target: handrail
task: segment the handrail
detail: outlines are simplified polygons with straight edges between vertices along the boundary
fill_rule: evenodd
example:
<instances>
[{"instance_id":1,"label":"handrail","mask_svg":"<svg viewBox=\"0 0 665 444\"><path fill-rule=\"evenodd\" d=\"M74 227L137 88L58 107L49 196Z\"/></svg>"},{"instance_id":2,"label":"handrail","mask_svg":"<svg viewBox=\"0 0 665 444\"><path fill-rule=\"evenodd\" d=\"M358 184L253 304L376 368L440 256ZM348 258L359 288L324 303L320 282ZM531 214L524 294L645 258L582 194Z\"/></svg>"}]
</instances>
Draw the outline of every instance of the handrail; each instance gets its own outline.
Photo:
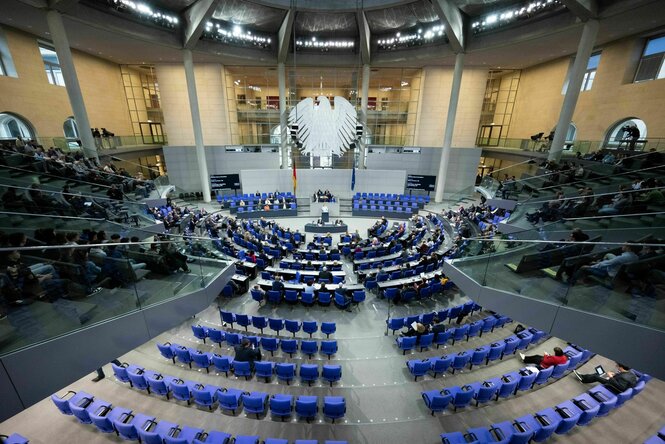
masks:
<instances>
[{"instance_id":1,"label":"handrail","mask_svg":"<svg viewBox=\"0 0 665 444\"><path fill-rule=\"evenodd\" d=\"M93 182L89 182L78 179L72 178L64 178L64 177L45 172L36 172L31 170L27 170L22 168L11 166L6 165L2 165L2 167L14 170L25 172L32 174L45 175L43 176L52 177L56 179L69 181L69 182L73 181L84 184L98 187L103 188L111 188L110 186L98 184Z\"/></svg>"},{"instance_id":2,"label":"handrail","mask_svg":"<svg viewBox=\"0 0 665 444\"><path fill-rule=\"evenodd\" d=\"M541 188L537 191L546 190L552 188L556 188L564 185L567 186L571 186L577 183L583 182L584 183L604 178L621 176L630 174L634 174L655 169L660 169L665 168L665 164L656 166L644 168L637 170L629 170L619 173L608 175L601 176L598 178L588 179L584 180L584 179L577 181L565 184L559 184Z\"/></svg>"},{"instance_id":3,"label":"handrail","mask_svg":"<svg viewBox=\"0 0 665 444\"><path fill-rule=\"evenodd\" d=\"M0 210L0 214L17 215L21 216L42 217L47 217L51 218L55 217L60 218L73 219L91 221L100 221L114 223L110 221L105 220L107 219L101 218L84 217L76 216L57 216L45 214L26 213L16 212L12 212Z\"/></svg>"},{"instance_id":4,"label":"handrail","mask_svg":"<svg viewBox=\"0 0 665 444\"><path fill-rule=\"evenodd\" d=\"M665 214L665 211L658 211L660 212L641 213L619 214L611 216L612 218L623 217L649 216L657 215L661 214ZM586 220L601 219L606 219L609 217L608 215L602 216L593 216L574 218L564 218L561 220L568 221Z\"/></svg>"},{"instance_id":5,"label":"handrail","mask_svg":"<svg viewBox=\"0 0 665 444\"><path fill-rule=\"evenodd\" d=\"M78 197L87 197L91 199L98 200L105 200L113 202L121 203L129 203L139 205L145 205L147 208L147 204L143 202L133 201L120 201L106 197L92 195L81 193L67 193L60 191L47 190L40 188L36 188L24 187L16 185L0 184L0 188L11 188L25 190L29 191L34 190L40 191L46 193L58 193L64 195L68 195Z\"/></svg>"},{"instance_id":6,"label":"handrail","mask_svg":"<svg viewBox=\"0 0 665 444\"><path fill-rule=\"evenodd\" d=\"M595 193L590 195L582 196L565 197L559 198L550 199L539 201L540 200L532 201L519 202L515 205L522 206L526 204L539 204L557 201L577 200L582 199L593 197L603 196L610 195L615 195L619 192L617 191L613 192L601 193ZM639 193L652 190L656 190L665 189L665 185L661 187L643 188L636 190L631 189L620 191L625 194L632 193Z\"/></svg>"}]
</instances>

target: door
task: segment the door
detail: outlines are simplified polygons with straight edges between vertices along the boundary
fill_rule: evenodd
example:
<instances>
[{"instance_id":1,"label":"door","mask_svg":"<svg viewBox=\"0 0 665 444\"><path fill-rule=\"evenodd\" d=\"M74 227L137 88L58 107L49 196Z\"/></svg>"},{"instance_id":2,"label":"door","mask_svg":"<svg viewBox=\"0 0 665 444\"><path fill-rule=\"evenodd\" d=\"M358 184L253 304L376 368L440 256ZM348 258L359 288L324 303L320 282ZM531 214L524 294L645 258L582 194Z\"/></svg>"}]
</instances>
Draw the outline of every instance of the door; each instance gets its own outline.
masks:
<instances>
[{"instance_id":1,"label":"door","mask_svg":"<svg viewBox=\"0 0 665 444\"><path fill-rule=\"evenodd\" d=\"M502 125L482 125L479 130L479 134L477 140L477 145L482 146L498 146L501 137L502 131Z\"/></svg>"},{"instance_id":2,"label":"door","mask_svg":"<svg viewBox=\"0 0 665 444\"><path fill-rule=\"evenodd\" d=\"M140 122L140 126L143 144L157 144L164 143L164 138L163 131L161 123L147 122Z\"/></svg>"}]
</instances>

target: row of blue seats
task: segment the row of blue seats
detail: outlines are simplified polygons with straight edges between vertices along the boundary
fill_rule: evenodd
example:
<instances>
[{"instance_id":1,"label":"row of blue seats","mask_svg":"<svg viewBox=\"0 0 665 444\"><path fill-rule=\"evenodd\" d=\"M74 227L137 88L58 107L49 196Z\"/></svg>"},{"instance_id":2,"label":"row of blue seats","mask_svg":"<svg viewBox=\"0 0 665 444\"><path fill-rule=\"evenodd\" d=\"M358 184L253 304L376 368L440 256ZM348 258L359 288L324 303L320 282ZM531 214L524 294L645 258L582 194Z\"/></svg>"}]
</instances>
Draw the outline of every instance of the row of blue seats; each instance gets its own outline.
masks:
<instances>
[{"instance_id":1,"label":"row of blue seats","mask_svg":"<svg viewBox=\"0 0 665 444\"><path fill-rule=\"evenodd\" d=\"M285 269L302 270L313 271L321 268L321 266L308 266L298 261L292 262L281 261L279 264L279 268ZM341 261L341 253L331 253L329 256L325 253L320 253L318 261ZM337 265L331 265L328 270L332 271L341 270L342 265L341 263ZM311 261L316 259L308 259L305 256L304 261ZM307 256L308 252L304 255ZM313 257L313 254L310 256Z\"/></svg>"},{"instance_id":2,"label":"row of blue seats","mask_svg":"<svg viewBox=\"0 0 665 444\"><path fill-rule=\"evenodd\" d=\"M477 347L473 349L465 350L453 355L443 355L442 357L428 358L420 360L417 368L412 364L410 367L407 361L407 366L414 376L422 376L428 371L432 371L435 378L438 373L443 373L450 368L454 374L455 370L460 370L464 368L468 365L470 370L474 365L487 365L490 361L494 361L498 359L502 360L504 356L514 354L518 350L524 350L531 344L539 341L546 336L545 332L532 328L508 337L501 341Z\"/></svg>"},{"instance_id":3,"label":"row of blue seats","mask_svg":"<svg viewBox=\"0 0 665 444\"><path fill-rule=\"evenodd\" d=\"M526 415L517 419L493 424L489 427L481 427L468 429L466 433L458 432L444 433L440 435L443 444L496 443L526 444L531 441L541 442L547 439L555 433L559 435L564 435L570 432L576 425L587 425L596 417L606 416L614 408L618 408L625 402L641 392L650 376L644 375L635 387L618 394L615 394L602 385L597 386L582 394L572 399L530 415Z\"/></svg>"},{"instance_id":4,"label":"row of blue seats","mask_svg":"<svg viewBox=\"0 0 665 444\"><path fill-rule=\"evenodd\" d=\"M665 427L663 427L654 435L649 438L645 441L644 440L644 444L665 444Z\"/></svg>"},{"instance_id":5,"label":"row of blue seats","mask_svg":"<svg viewBox=\"0 0 665 444\"><path fill-rule=\"evenodd\" d=\"M143 444L256 444L261 442L259 436L249 436L237 435L233 440L231 434L214 430L206 431L202 429L165 421L158 421L156 417L132 411L131 409L116 406L82 391L76 392L70 391L62 397L55 394L50 397L61 413L75 417L82 424L94 424L101 433L114 433L124 440L131 441L138 441ZM274 395L270 399L271 412L277 416L290 417L294 410L297 416L309 420L314 419L318 411L318 398L314 396L299 396L292 407L292 395ZM221 397L234 398L243 403L246 411L264 409L268 395L260 392L246 393L248 392L233 393L219 392ZM324 397L323 413L333 420L343 416L345 412L344 397ZM288 444L288 440L269 438L263 444ZM318 444L317 440L296 440L294 444ZM346 441L326 441L325 444L346 444Z\"/></svg>"},{"instance_id":6,"label":"row of blue seats","mask_svg":"<svg viewBox=\"0 0 665 444\"><path fill-rule=\"evenodd\" d=\"M285 330L294 334L293 336L302 329L303 333L308 333L311 339L313 333L316 333L320 328L322 333L327 337L336 332L336 323L332 322L321 322L320 326L316 321L306 321L292 320L277 318L267 318L263 316L251 316L244 314L229 312L220 309L220 317L222 322L230 324L232 329L235 322L247 330L250 325L260 330L262 335L264 328L269 328L274 331L279 336L280 331ZM208 332L215 329L206 327ZM217 343L222 341L213 341Z\"/></svg>"},{"instance_id":7,"label":"row of blue seats","mask_svg":"<svg viewBox=\"0 0 665 444\"><path fill-rule=\"evenodd\" d=\"M432 333L425 334L420 336L420 340L415 343L422 350L429 347L434 344L439 348L442 345L446 345L448 341L452 339L452 346L455 342L466 338L466 342L472 337L478 336L481 337L483 333L491 332L496 328L502 328L507 322L512 321L508 317L497 315L491 315L487 317L469 324L464 324L436 334ZM397 343L399 348L406 351L405 347L409 347L411 341L404 341L410 337L402 337L397 339Z\"/></svg>"},{"instance_id":8,"label":"row of blue seats","mask_svg":"<svg viewBox=\"0 0 665 444\"><path fill-rule=\"evenodd\" d=\"M234 347L242 342L243 339L247 339L256 346L262 345L269 342L266 340L275 339L253 335L243 335L239 333L223 332L223 336L221 341L219 337L213 335L214 341L218 343L221 347L222 340L226 340L228 347ZM192 331L195 337L204 341L206 337L210 337L210 332L208 328L197 325L192 327ZM322 331L328 338L330 334L334 334L336 330L336 327L335 323L321 323L326 325L322 325ZM323 342L334 342L321 340L323 349ZM282 341L290 341L285 339ZM314 342L316 341L306 341L308 342Z\"/></svg>"},{"instance_id":9,"label":"row of blue seats","mask_svg":"<svg viewBox=\"0 0 665 444\"><path fill-rule=\"evenodd\" d=\"M321 279L316 276L306 275L306 276L296 271L295 275L295 279L292 279L288 282L301 282L309 280L315 281L319 283L331 283L329 279ZM268 280L274 280L275 275L280 275L286 278L285 274L290 274L282 272L280 267L280 269L273 272L263 271L261 273L261 279ZM341 283L345 280L345 276L332 276L332 284L337 284ZM341 271L341 263L338 267L330 267L330 271L336 271ZM337 270L334 268L338 268Z\"/></svg>"},{"instance_id":10,"label":"row of blue seats","mask_svg":"<svg viewBox=\"0 0 665 444\"><path fill-rule=\"evenodd\" d=\"M261 251L256 244L252 242L244 240L241 236L233 236L233 242L239 246L255 252ZM262 245L262 251L266 254L273 257L278 258L282 257L282 251L278 248L272 248L267 245ZM285 242L285 246L290 252L289 247L293 250L293 245L288 242ZM257 266L262 269L265 268L265 264L259 264L259 258L257 258ZM244 261L246 254L244 251L244 255L239 253L239 257Z\"/></svg>"},{"instance_id":11,"label":"row of blue seats","mask_svg":"<svg viewBox=\"0 0 665 444\"><path fill-rule=\"evenodd\" d=\"M587 360L592 356L590 352L569 346L564 351L569 360L565 363L537 371L532 367L528 367L493 378L468 384L427 391L421 393L423 400L432 413L444 411L450 403L455 409L465 407L474 399L477 407L480 403L485 403L492 399L506 398L521 391L531 390L535 386L547 383L550 378L558 379L565 375L567 370L572 370L587 361L582 360L585 356ZM407 363L413 375L423 374L428 371L423 361L413 361Z\"/></svg>"},{"instance_id":12,"label":"row of blue seats","mask_svg":"<svg viewBox=\"0 0 665 444\"><path fill-rule=\"evenodd\" d=\"M246 206L237 206L237 213L248 212L259 212L270 211L265 209L265 207L258 207L260 206L255 207L251 204ZM289 209L293 210L297 209L297 205L296 202L288 204L287 203L288 207L284 209L282 205L274 205L268 207L273 210ZM234 209L236 205L235 202L231 202L230 207Z\"/></svg>"},{"instance_id":13,"label":"row of blue seats","mask_svg":"<svg viewBox=\"0 0 665 444\"><path fill-rule=\"evenodd\" d=\"M192 399L197 406L206 407L212 412L214 404L219 404L220 410L230 411L234 414L243 407L248 414L256 414L258 420L260 415L266 413L266 406L269 395L263 392L249 392L234 388L211 385L189 380L185 380L138 367L129 365L125 367L114 367L114 373L121 382L128 382L133 388L166 397L167 401L172 395L175 400L186 401L190 406ZM289 416L292 409L292 397L288 395L275 394L269 397L272 401L276 397L281 397L279 414L272 410L273 406L271 402L271 413L282 417ZM332 419L339 418L339 410L332 407L338 414L327 415L324 401L324 415ZM285 404L286 396L290 398L288 414ZM304 382L311 380L311 376L305 372ZM345 405L345 399L340 397L342 401ZM123 375L121 368L126 370ZM314 369L318 372L318 367Z\"/></svg>"},{"instance_id":14,"label":"row of blue seats","mask_svg":"<svg viewBox=\"0 0 665 444\"><path fill-rule=\"evenodd\" d=\"M403 194L379 193L366 193L356 192L353 198L356 199L360 198L369 199L387 199L407 201L419 201L429 203L430 201L430 196L419 196Z\"/></svg>"},{"instance_id":15,"label":"row of blue seats","mask_svg":"<svg viewBox=\"0 0 665 444\"><path fill-rule=\"evenodd\" d=\"M5 444L28 444L29 440L23 436L17 433L14 433L8 436L6 435L0 435L0 443Z\"/></svg>"},{"instance_id":16,"label":"row of blue seats","mask_svg":"<svg viewBox=\"0 0 665 444\"><path fill-rule=\"evenodd\" d=\"M266 361L254 361L254 369L249 362L241 361L236 361L230 356L203 352L193 349L187 349L190 356L189 360L183 350L181 354L174 353L169 343L157 345L162 356L176 363L176 359L182 363L187 364L191 367L191 362L195 363L198 367L203 368L208 372L211 365L215 370L228 376L228 372L233 372L236 377L243 377L247 380L254 374L258 377L265 378L268 383L274 374L279 380L284 381L289 385L296 375L297 365L292 363L277 363ZM319 371L319 365L311 364L301 364L299 376L303 382L315 382L320 377L331 385L341 379L341 365L323 365ZM289 350L288 346L282 346L284 350Z\"/></svg>"},{"instance_id":17,"label":"row of blue seats","mask_svg":"<svg viewBox=\"0 0 665 444\"><path fill-rule=\"evenodd\" d=\"M324 306L329 306L333 301L338 308L345 308L352 304L358 304L364 301L366 297L364 290L353 291L351 299L347 299L345 295L336 290L334 297L330 292L322 291L316 291L316 294L312 293L300 292L296 290L285 290L283 294L277 290L268 290L266 293L267 302L274 304L279 304L283 302L294 304L299 302L307 306L311 306L315 303ZM264 295L259 291L252 289L250 292L252 298L260 304L264 301Z\"/></svg>"},{"instance_id":18,"label":"row of blue seats","mask_svg":"<svg viewBox=\"0 0 665 444\"><path fill-rule=\"evenodd\" d=\"M420 259L420 253L416 253L406 258L399 257L395 259L389 259L387 260L363 263L358 266L358 270L363 270L376 269L380 267L388 267L400 265L414 261ZM343 253L346 257L351 254L350 249L348 254L344 254L344 249L349 247L343 247Z\"/></svg>"},{"instance_id":19,"label":"row of blue seats","mask_svg":"<svg viewBox=\"0 0 665 444\"><path fill-rule=\"evenodd\" d=\"M482 307L473 301L468 301L468 302L436 312L430 312L398 318L391 318L385 321L394 334L396 330L409 326L414 322L418 322L427 325L432 324L434 317L436 317L442 322L447 319L451 322L463 313L467 315L473 314L474 312L482 310Z\"/></svg>"}]
</instances>

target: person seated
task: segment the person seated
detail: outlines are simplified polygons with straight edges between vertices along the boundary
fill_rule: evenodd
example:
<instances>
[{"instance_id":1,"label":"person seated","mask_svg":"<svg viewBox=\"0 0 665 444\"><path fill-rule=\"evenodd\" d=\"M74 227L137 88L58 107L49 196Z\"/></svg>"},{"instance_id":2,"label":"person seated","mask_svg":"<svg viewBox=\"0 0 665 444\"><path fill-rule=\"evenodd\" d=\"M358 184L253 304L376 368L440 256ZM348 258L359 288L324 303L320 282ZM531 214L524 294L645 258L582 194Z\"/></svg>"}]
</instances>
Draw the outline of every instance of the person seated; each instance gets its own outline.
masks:
<instances>
[{"instance_id":1,"label":"person seated","mask_svg":"<svg viewBox=\"0 0 665 444\"><path fill-rule=\"evenodd\" d=\"M520 357L524 363L529 364L534 364L540 369L546 369L552 366L566 363L568 359L560 347L554 347L554 355L551 355L545 352L543 355L532 355L526 356L522 353L520 353Z\"/></svg>"},{"instance_id":2,"label":"person seated","mask_svg":"<svg viewBox=\"0 0 665 444\"><path fill-rule=\"evenodd\" d=\"M278 291L281 293L284 289L284 285L281 280L281 277L278 275L276 275L272 284L272 288L270 288L274 291Z\"/></svg>"},{"instance_id":3,"label":"person seated","mask_svg":"<svg viewBox=\"0 0 665 444\"><path fill-rule=\"evenodd\" d=\"M246 256L246 260L250 262L255 263L257 262L257 257L254 251L250 249Z\"/></svg>"},{"instance_id":4,"label":"person seated","mask_svg":"<svg viewBox=\"0 0 665 444\"><path fill-rule=\"evenodd\" d=\"M617 394L623 392L629 388L633 388L637 383L637 377L634 373L630 371L630 367L622 363L616 362L617 372L608 371L604 377L596 373L590 374L580 374L577 370L573 370L574 375L580 382L584 383L599 382L605 385L608 389Z\"/></svg>"},{"instance_id":5,"label":"person seated","mask_svg":"<svg viewBox=\"0 0 665 444\"><path fill-rule=\"evenodd\" d=\"M261 295L262 299L267 300L267 295L266 291L262 289L259 285L254 285L253 290L257 293Z\"/></svg>"},{"instance_id":6,"label":"person seated","mask_svg":"<svg viewBox=\"0 0 665 444\"><path fill-rule=\"evenodd\" d=\"M401 332L399 336L405 337L409 337L416 336L417 338L416 343L419 343L421 336L425 334L429 333L429 328L430 327L416 321L415 329L411 326L409 326L406 332Z\"/></svg>"},{"instance_id":7,"label":"person seated","mask_svg":"<svg viewBox=\"0 0 665 444\"><path fill-rule=\"evenodd\" d=\"M434 333L435 337L436 338L437 333L442 333L446 331L446 329L445 325L440 319L437 315L433 319L431 328L430 332Z\"/></svg>"},{"instance_id":8,"label":"person seated","mask_svg":"<svg viewBox=\"0 0 665 444\"><path fill-rule=\"evenodd\" d=\"M243 338L242 342L234 347L235 354L234 361L243 362L249 362L251 370L255 369L254 368L254 361L262 361L262 356L260 350L255 347L248 338Z\"/></svg>"},{"instance_id":9,"label":"person seated","mask_svg":"<svg viewBox=\"0 0 665 444\"><path fill-rule=\"evenodd\" d=\"M333 278L333 274L329 271L327 266L324 266L322 270L319 274L319 281L323 279L328 281L328 283L332 282Z\"/></svg>"},{"instance_id":10,"label":"person seated","mask_svg":"<svg viewBox=\"0 0 665 444\"><path fill-rule=\"evenodd\" d=\"M634 243L627 243L622 246L622 252L620 255L616 255L609 253L605 255L604 260L588 265L581 266L578 271L574 273L570 281L570 285L574 285L577 280L581 277L585 277L588 275L592 275L603 278L609 277L614 278L622 265L634 262L640 259L637 254L638 248Z\"/></svg>"}]
</instances>

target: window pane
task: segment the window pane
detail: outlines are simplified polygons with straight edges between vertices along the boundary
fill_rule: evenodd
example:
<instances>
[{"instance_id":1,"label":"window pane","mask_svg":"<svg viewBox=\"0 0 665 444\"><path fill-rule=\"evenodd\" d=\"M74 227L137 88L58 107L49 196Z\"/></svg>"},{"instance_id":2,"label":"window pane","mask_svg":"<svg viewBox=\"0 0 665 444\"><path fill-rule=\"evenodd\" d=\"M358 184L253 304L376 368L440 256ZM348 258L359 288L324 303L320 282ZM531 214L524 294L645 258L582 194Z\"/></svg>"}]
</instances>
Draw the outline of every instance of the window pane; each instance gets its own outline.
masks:
<instances>
[{"instance_id":1,"label":"window pane","mask_svg":"<svg viewBox=\"0 0 665 444\"><path fill-rule=\"evenodd\" d=\"M660 37L649 40L646 46L643 56L647 56L659 53L665 52L665 36Z\"/></svg>"},{"instance_id":2,"label":"window pane","mask_svg":"<svg viewBox=\"0 0 665 444\"><path fill-rule=\"evenodd\" d=\"M596 69L598 66L600 60L601 54L600 53L596 54L595 54L590 57L588 62L587 69Z\"/></svg>"},{"instance_id":3,"label":"window pane","mask_svg":"<svg viewBox=\"0 0 665 444\"><path fill-rule=\"evenodd\" d=\"M661 61L661 66L657 76L656 78L659 79L665 78L665 63L662 63Z\"/></svg>"},{"instance_id":4,"label":"window pane","mask_svg":"<svg viewBox=\"0 0 665 444\"><path fill-rule=\"evenodd\" d=\"M652 56L653 57L643 58L640 63L635 79L636 82L654 79L659 72L663 57L662 55Z\"/></svg>"}]
</instances>

